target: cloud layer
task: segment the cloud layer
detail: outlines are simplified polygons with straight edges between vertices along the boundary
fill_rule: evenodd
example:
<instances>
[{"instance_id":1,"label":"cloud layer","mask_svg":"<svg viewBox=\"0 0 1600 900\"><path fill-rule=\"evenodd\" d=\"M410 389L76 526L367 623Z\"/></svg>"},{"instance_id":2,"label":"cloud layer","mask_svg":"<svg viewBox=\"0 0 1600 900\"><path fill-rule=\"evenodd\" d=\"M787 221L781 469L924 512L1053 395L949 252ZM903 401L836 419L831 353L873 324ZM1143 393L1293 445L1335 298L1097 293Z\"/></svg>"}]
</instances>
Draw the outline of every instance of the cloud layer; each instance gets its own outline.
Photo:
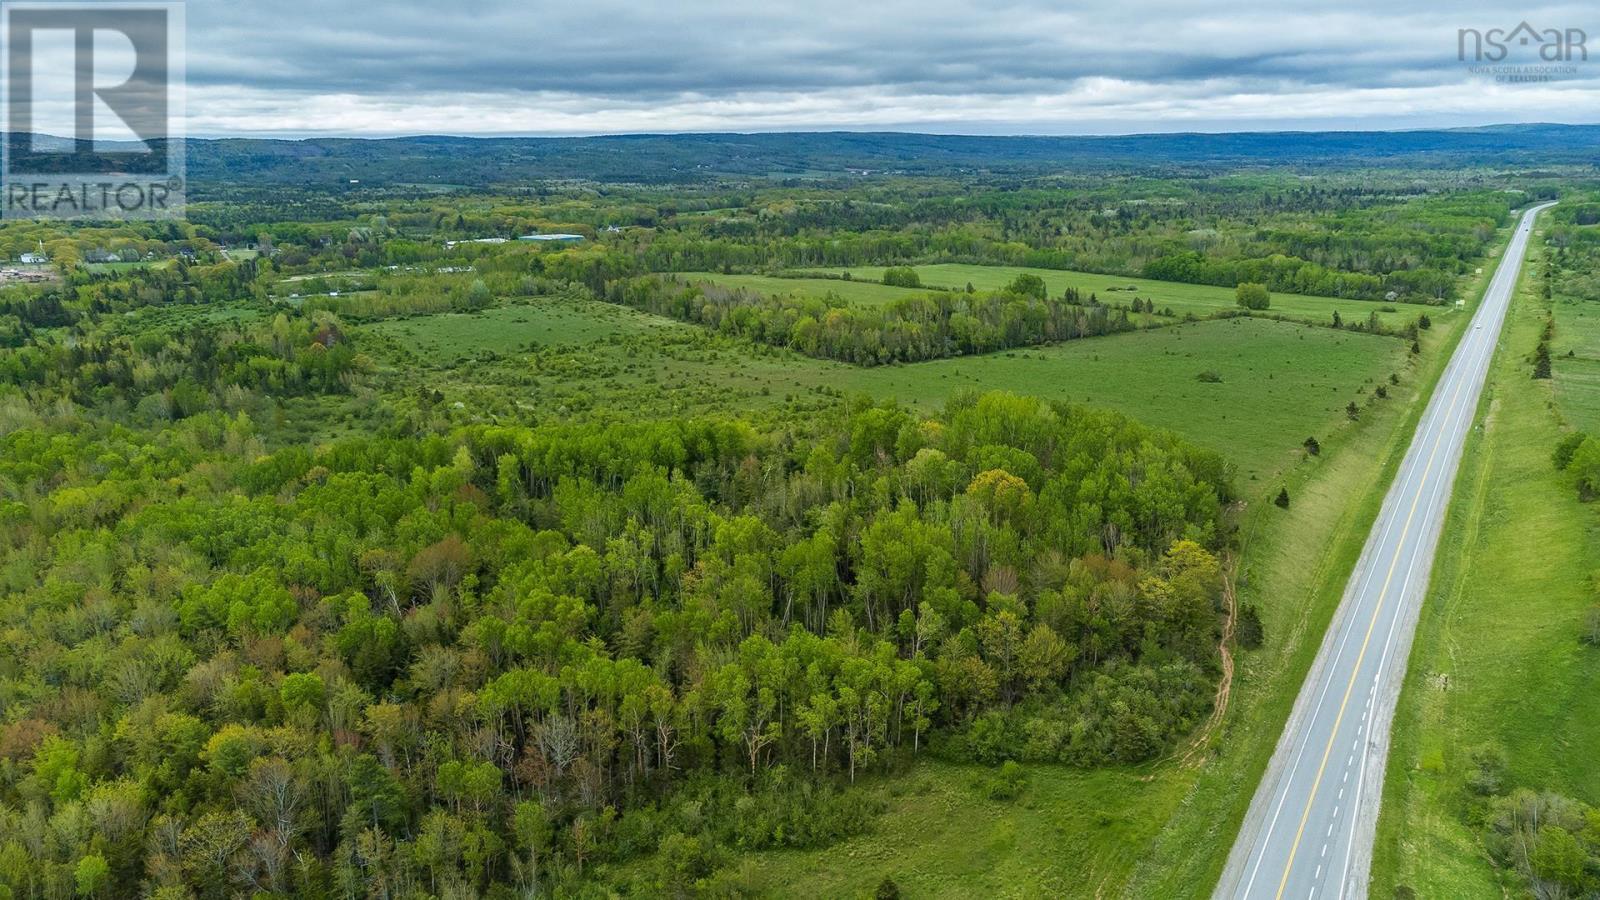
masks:
<instances>
[{"instance_id":1,"label":"cloud layer","mask_svg":"<svg viewBox=\"0 0 1600 900\"><path fill-rule=\"evenodd\" d=\"M1425 2L1264 5L1227 0L1203 4L1164 2L1084 3L812 0L802 5L686 0L675 3L465 1L452 4L335 0L241 3L230 0L188 2L189 133L194 134L542 134L842 128L988 133L1068 133L1279 128L1420 127L1524 121L1600 122L1600 59L1574 62L1550 82L1507 85L1457 59L1458 28L1512 28L1524 17L1539 28L1580 28L1593 34L1600 55L1600 15L1593 6L1545 5L1516 11L1471 3L1443 12ZM1508 62L1539 63L1531 49L1513 46Z\"/></svg>"}]
</instances>

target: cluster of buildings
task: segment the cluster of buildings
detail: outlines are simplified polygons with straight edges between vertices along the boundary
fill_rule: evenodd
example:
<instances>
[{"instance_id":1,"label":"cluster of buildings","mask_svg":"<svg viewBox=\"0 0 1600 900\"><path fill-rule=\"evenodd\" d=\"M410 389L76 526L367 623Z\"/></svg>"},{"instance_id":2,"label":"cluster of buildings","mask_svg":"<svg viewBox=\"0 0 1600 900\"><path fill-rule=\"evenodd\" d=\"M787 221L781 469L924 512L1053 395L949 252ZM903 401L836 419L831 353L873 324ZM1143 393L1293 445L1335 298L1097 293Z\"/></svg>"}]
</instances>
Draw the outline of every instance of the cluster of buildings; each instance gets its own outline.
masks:
<instances>
[{"instance_id":1,"label":"cluster of buildings","mask_svg":"<svg viewBox=\"0 0 1600 900\"><path fill-rule=\"evenodd\" d=\"M53 280L54 274L45 268L21 268L14 266L0 267L0 283L39 283ZM18 259L19 266L27 266L42 267L49 263L49 258L45 252L41 241L37 251L23 252Z\"/></svg>"}]
</instances>

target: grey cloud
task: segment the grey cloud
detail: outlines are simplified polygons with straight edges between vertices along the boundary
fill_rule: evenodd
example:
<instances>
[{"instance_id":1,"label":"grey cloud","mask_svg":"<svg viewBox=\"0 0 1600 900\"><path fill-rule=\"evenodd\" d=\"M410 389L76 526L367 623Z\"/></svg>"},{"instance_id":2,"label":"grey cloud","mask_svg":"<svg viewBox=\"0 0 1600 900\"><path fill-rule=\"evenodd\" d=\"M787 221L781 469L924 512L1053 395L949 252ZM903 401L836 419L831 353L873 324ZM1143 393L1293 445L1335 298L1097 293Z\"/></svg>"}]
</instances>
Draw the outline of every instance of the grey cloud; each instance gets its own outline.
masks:
<instances>
[{"instance_id":1,"label":"grey cloud","mask_svg":"<svg viewBox=\"0 0 1600 900\"><path fill-rule=\"evenodd\" d=\"M1235 0L1206 3L999 3L818 0L780 5L714 0L645 4L609 0L523 3L471 0L457 4L294 0L267 5L229 0L189 0L189 71L197 98L241 90L290 100L326 94L373 98L499 96L516 105L547 97L595 110L678 103L709 109L731 101L773 96L793 101L867 93L878 99L991 97L1013 102L1071 94L1098 79L1190 97L1321 90L1388 91L1460 86L1468 77L1454 56L1456 28L1515 25L1503 8L1469 3L1444 12L1428 2L1263 5ZM1556 27L1586 27L1600 37L1593 9L1547 4L1514 15ZM1587 89L1600 73L1599 59L1578 79Z\"/></svg>"}]
</instances>

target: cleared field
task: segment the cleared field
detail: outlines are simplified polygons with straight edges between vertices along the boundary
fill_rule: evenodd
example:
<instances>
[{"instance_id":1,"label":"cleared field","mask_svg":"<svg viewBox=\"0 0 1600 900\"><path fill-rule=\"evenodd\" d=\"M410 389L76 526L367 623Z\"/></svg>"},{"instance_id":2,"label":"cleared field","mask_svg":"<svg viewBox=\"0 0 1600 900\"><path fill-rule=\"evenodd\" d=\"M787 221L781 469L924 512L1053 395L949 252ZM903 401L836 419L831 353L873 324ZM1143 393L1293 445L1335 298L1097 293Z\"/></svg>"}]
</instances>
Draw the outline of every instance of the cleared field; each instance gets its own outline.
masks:
<instances>
[{"instance_id":1,"label":"cleared field","mask_svg":"<svg viewBox=\"0 0 1600 900\"><path fill-rule=\"evenodd\" d=\"M668 401L668 410L717 410L769 406L798 397L817 398L825 388L894 399L930 412L958 391L998 389L1118 409L1146 423L1174 430L1234 460L1247 491L1249 478L1267 478L1297 458L1306 436L1322 439L1347 425L1346 404L1373 402L1374 390L1394 373L1409 382L1408 346L1398 339L1255 318L1203 321L1036 348L897 366L860 368L706 335L701 329L620 306L583 300L549 299L470 313L446 313L383 321L364 327L391 338L421 362L457 382L514 381L528 371L520 362L500 373L451 367L489 351L518 359L531 348L567 347L576 355L566 362L544 351L538 394L566 406L593 402L653 409Z\"/></svg>"},{"instance_id":2,"label":"cleared field","mask_svg":"<svg viewBox=\"0 0 1600 900\"><path fill-rule=\"evenodd\" d=\"M1352 401L1364 406L1392 372L1408 381L1408 347L1397 339L1254 318L1235 318L1193 323L991 355L867 369L847 369L838 386L931 409L959 390L1000 390L1116 408L1144 422L1173 429L1235 461L1242 479L1267 477L1298 457L1301 444L1310 435L1322 441L1348 421L1344 408ZM1202 382L1201 373L1215 374L1221 381Z\"/></svg>"},{"instance_id":3,"label":"cleared field","mask_svg":"<svg viewBox=\"0 0 1600 900\"><path fill-rule=\"evenodd\" d=\"M1472 749L1488 744L1502 749L1509 764L1508 787L1554 790L1592 803L1600 802L1595 760L1600 748L1600 654L1578 641L1585 611L1594 600L1590 576L1600 565L1594 510L1579 503L1573 490L1551 466L1550 453L1560 435L1564 399L1553 405L1550 385L1530 379L1527 357L1537 342L1546 314L1543 304L1526 288L1517 298L1485 398L1484 426L1469 441L1396 717L1370 895L1391 898L1402 885L1419 897L1495 897L1521 895L1526 890L1490 866L1480 834L1471 824L1475 802L1466 785Z\"/></svg>"},{"instance_id":4,"label":"cleared field","mask_svg":"<svg viewBox=\"0 0 1600 900\"><path fill-rule=\"evenodd\" d=\"M218 303L214 304L151 306L137 308L107 321L108 327L125 334L133 334L156 329L175 329L226 323L241 323L253 321L268 314L260 308L242 303Z\"/></svg>"},{"instance_id":5,"label":"cleared field","mask_svg":"<svg viewBox=\"0 0 1600 900\"><path fill-rule=\"evenodd\" d=\"M375 273L365 270L355 269L342 271L298 274L289 276L279 279L279 284L288 284L312 280L323 279L372 278Z\"/></svg>"},{"instance_id":6,"label":"cleared field","mask_svg":"<svg viewBox=\"0 0 1600 900\"><path fill-rule=\"evenodd\" d=\"M94 263L84 263L83 266L87 271L99 274L110 273L124 273L129 271L156 268L163 268L172 264L170 260L145 261L140 260L127 261Z\"/></svg>"},{"instance_id":7,"label":"cleared field","mask_svg":"<svg viewBox=\"0 0 1600 900\"><path fill-rule=\"evenodd\" d=\"M1575 427L1583 431L1594 432L1600 431L1600 359L1577 357L1553 359L1552 368L1555 387L1555 396L1567 420Z\"/></svg>"},{"instance_id":8,"label":"cleared field","mask_svg":"<svg viewBox=\"0 0 1600 900\"><path fill-rule=\"evenodd\" d=\"M1591 432L1600 431L1600 302L1588 301L1559 295L1559 285L1553 307L1557 328L1552 344L1552 371L1556 395L1563 413L1574 427Z\"/></svg>"},{"instance_id":9,"label":"cleared field","mask_svg":"<svg viewBox=\"0 0 1600 900\"><path fill-rule=\"evenodd\" d=\"M381 321L367 327L395 339L412 352L438 363L448 363L477 356L483 352L508 353L539 347L586 343L629 334L642 334L661 329L685 329L690 327L659 317L640 314L625 308L600 302L557 299L549 299L531 303L502 306L471 313L444 313Z\"/></svg>"},{"instance_id":10,"label":"cleared field","mask_svg":"<svg viewBox=\"0 0 1600 900\"><path fill-rule=\"evenodd\" d=\"M756 895L791 896L797 892L816 897L866 897L887 877L892 879L906 897L926 898L1091 896L1099 887L1114 893L1167 812L1181 797L1182 784L1168 779L1151 779L1138 770L1076 770L1052 766L1028 766L1029 785L1015 801L994 801L985 796L979 782L993 773L978 765L961 766L929 761L918 765L892 795L882 784L872 788L888 800L888 811L877 820L871 832L821 850L768 852L748 857L737 867L739 888Z\"/></svg>"},{"instance_id":11,"label":"cleared field","mask_svg":"<svg viewBox=\"0 0 1600 900\"><path fill-rule=\"evenodd\" d=\"M1092 292L1104 303L1126 305L1135 297L1154 300L1159 311L1170 307L1176 315L1206 316L1220 310L1237 308L1234 290L1230 288L1105 275L1066 270L957 264L937 264L914 267L925 285L962 289L969 283L977 290L1001 289L1021 273L1038 275L1052 294L1059 294L1070 286L1086 294ZM1436 320L1454 313L1449 308L1412 304L1351 300L1274 292L1268 314L1328 323L1336 309L1345 321L1363 322L1375 310L1386 325L1400 327L1424 313ZM882 279L883 267L850 268L853 283L870 283ZM821 279L825 284L846 283ZM1383 312L1384 307L1392 308L1395 312ZM1137 290L1108 290L1132 287Z\"/></svg>"},{"instance_id":12,"label":"cleared field","mask_svg":"<svg viewBox=\"0 0 1600 900\"><path fill-rule=\"evenodd\" d=\"M822 278L797 278L703 272L688 272L677 275L687 281L708 281L733 288L742 288L776 296L810 296L823 297L830 293L851 304L869 306L883 305L900 298L927 294L924 290L888 286L875 281L865 281Z\"/></svg>"}]
</instances>

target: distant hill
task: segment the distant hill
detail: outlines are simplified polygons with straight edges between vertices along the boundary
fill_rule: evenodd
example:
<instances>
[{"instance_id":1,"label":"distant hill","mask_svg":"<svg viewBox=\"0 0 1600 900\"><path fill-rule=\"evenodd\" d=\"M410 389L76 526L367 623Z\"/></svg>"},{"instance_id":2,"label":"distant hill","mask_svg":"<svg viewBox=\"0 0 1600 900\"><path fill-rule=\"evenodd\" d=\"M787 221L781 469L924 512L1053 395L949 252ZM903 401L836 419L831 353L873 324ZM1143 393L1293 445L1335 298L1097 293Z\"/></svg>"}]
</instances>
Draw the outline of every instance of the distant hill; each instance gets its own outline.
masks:
<instances>
[{"instance_id":1,"label":"distant hill","mask_svg":"<svg viewBox=\"0 0 1600 900\"><path fill-rule=\"evenodd\" d=\"M429 136L385 139L319 138L300 140L238 139L191 139L188 143L189 175L194 182L261 182L285 184L394 183L490 185L545 179L590 179L604 181L685 182L720 176L844 176L853 171L947 174L962 172L1033 174L1050 171L1143 168L1199 168L1280 165L1307 167L1593 164L1600 158L1600 127L1538 124L1443 130L1383 132L1271 132L1155 134L1089 137L977 136L849 132L645 135L562 138L484 138Z\"/></svg>"}]
</instances>

